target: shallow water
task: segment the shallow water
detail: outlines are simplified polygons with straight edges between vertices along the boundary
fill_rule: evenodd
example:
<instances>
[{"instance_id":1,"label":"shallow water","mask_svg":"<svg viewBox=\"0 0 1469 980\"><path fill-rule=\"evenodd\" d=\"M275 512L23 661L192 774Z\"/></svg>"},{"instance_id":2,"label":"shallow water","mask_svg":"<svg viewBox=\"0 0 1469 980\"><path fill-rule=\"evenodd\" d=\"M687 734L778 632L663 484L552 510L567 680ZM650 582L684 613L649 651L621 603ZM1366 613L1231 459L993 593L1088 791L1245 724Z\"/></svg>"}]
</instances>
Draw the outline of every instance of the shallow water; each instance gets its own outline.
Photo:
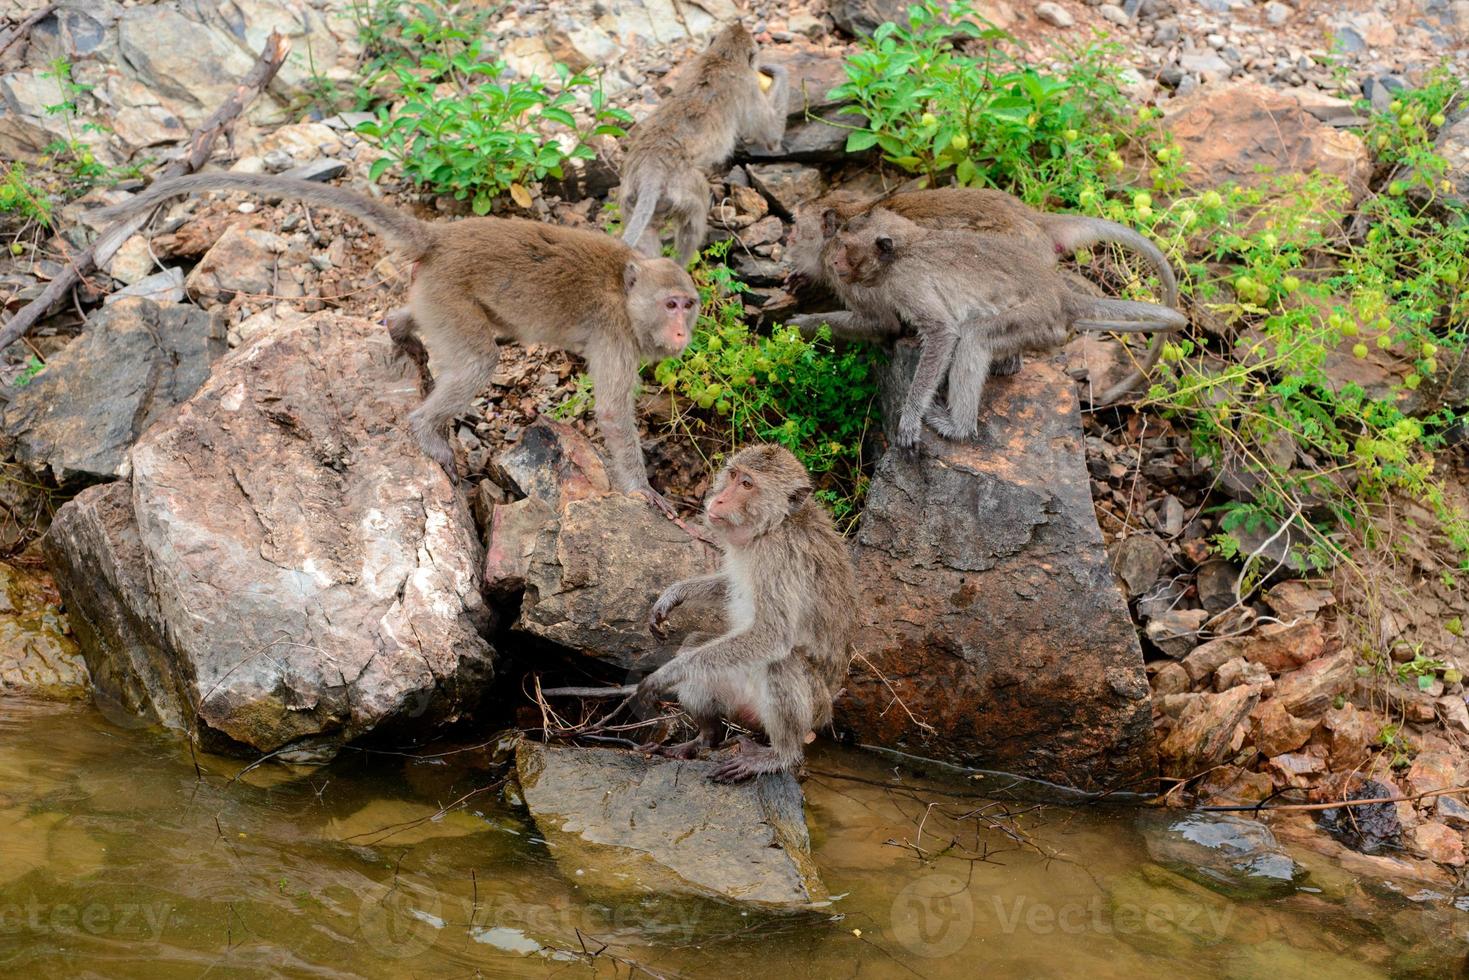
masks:
<instances>
[{"instance_id":1,"label":"shallow water","mask_svg":"<svg viewBox=\"0 0 1469 980\"><path fill-rule=\"evenodd\" d=\"M1135 977L1168 969L1199 978L1453 976L1464 957L1469 914L1394 898L1317 861L1304 889L1279 898L1230 899L1149 860L1139 812L983 803L966 784L903 776L875 756L831 748L814 753L806 789L816 862L836 900L822 911L780 915L700 900L588 894L573 868L560 868L499 778L492 746L423 759L352 751L327 769L295 774L265 766L241 775L238 761L190 756L186 746L167 733L119 728L89 707L0 699L0 974L8 976L607 976L637 975L634 964L664 976L726 976L758 968L762 977ZM422 819L463 798L439 820ZM957 850L932 856L957 836Z\"/></svg>"}]
</instances>

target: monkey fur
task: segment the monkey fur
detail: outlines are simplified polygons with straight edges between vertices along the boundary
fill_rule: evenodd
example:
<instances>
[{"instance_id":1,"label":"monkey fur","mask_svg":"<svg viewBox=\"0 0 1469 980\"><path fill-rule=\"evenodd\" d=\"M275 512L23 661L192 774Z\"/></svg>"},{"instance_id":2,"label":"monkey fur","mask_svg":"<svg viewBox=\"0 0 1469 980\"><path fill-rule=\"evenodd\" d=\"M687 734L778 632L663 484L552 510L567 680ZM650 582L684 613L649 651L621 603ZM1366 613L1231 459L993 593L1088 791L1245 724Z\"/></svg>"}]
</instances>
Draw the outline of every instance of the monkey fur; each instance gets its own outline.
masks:
<instances>
[{"instance_id":1,"label":"monkey fur","mask_svg":"<svg viewBox=\"0 0 1469 980\"><path fill-rule=\"evenodd\" d=\"M426 346L440 372L429 395L409 416L418 444L454 478L454 457L444 433L450 419L489 383L498 359L497 339L549 344L585 356L596 390L596 416L606 444L617 490L642 495L669 515L674 509L649 484L638 439L633 398L640 359L676 356L688 345L698 313L698 290L687 272L669 259L646 257L607 234L520 219L481 217L438 223L425 222L364 195L334 186L276 176L210 173L161 180L132 200L99 212L106 219L121 219L178 196L208 191L243 191L298 200L347 212L379 232L416 268L406 309L388 316L389 333L404 352L418 360Z\"/></svg>"},{"instance_id":2,"label":"monkey fur","mask_svg":"<svg viewBox=\"0 0 1469 980\"><path fill-rule=\"evenodd\" d=\"M901 448L917 445L925 421L946 439L973 439L984 384L994 361L1060 345L1070 329L1134 332L1177 330L1187 323L1180 312L1155 304L1087 297L1070 290L1057 267L1036 263L1034 248L1010 236L925 228L882 207L861 213L839 227L836 211L828 209L822 217L827 240L822 250L824 277L835 286L850 314L829 314L857 330L882 331L902 322L913 327L922 341L922 353L899 419L897 443ZM936 392L947 377L947 408L934 404Z\"/></svg>"},{"instance_id":3,"label":"monkey fur","mask_svg":"<svg viewBox=\"0 0 1469 980\"><path fill-rule=\"evenodd\" d=\"M721 716L759 727L769 737L769 748L749 742L710 774L716 781L735 782L761 774L798 768L810 733L831 720L832 703L846 679L857 599L851 557L827 512L813 496L810 476L791 452L777 445L754 445L734 453L717 476L705 507L706 523L724 552L720 572L672 584L656 601L649 614L649 628L658 636L670 611L687 601L723 602L727 632L715 638L689 638L676 657L642 680L638 694L645 699L670 691L694 719L700 731L695 739L672 747L645 746L646 750L689 759L718 741Z\"/></svg>"},{"instance_id":4,"label":"monkey fur","mask_svg":"<svg viewBox=\"0 0 1469 980\"><path fill-rule=\"evenodd\" d=\"M649 228L656 216L667 213L674 220L676 261L686 267L705 240L710 199L707 172L730 158L739 139L773 151L779 148L785 132L788 76L784 66L761 66L756 40L740 23L723 28L672 92L650 115L635 125L624 145L620 202L626 222L622 239L653 256L661 251L656 231ZM763 92L759 79L762 71L774 79L770 90Z\"/></svg>"},{"instance_id":5,"label":"monkey fur","mask_svg":"<svg viewBox=\"0 0 1469 980\"><path fill-rule=\"evenodd\" d=\"M951 187L901 192L873 200L837 191L802 211L796 223L792 246L788 253L794 269L789 282L794 288L811 281L825 281L820 255L825 240L821 215L830 207L841 223L877 206L899 215L925 228L968 231L1011 237L1030 248L1037 259L1053 265L1063 255L1094 244L1118 244L1141 254L1159 278L1165 306L1179 308L1177 279L1166 257L1151 241L1132 229L1112 221L1088 216L1047 213L1033 208L1009 194L994 189ZM1148 376L1162 352L1162 337L1155 338L1139 366L1099 396L1098 403L1111 403L1123 397ZM996 361L990 372L996 374L1012 374L1020 368L1018 357ZM859 339L880 339L871 329L901 331L902 324L890 324L885 328L870 323Z\"/></svg>"}]
</instances>

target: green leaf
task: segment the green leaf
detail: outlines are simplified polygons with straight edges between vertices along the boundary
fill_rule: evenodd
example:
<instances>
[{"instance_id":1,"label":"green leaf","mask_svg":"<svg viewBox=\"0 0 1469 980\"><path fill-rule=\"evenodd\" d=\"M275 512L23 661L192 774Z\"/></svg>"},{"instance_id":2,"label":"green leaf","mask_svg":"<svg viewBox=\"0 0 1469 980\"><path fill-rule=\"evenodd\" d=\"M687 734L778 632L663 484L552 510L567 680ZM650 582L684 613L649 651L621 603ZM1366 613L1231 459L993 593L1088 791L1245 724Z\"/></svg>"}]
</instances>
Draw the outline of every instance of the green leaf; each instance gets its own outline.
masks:
<instances>
[{"instance_id":1,"label":"green leaf","mask_svg":"<svg viewBox=\"0 0 1469 980\"><path fill-rule=\"evenodd\" d=\"M380 179L383 173L387 171L393 162L391 158L384 156L374 161L370 168L369 175L369 180L374 182Z\"/></svg>"},{"instance_id":2,"label":"green leaf","mask_svg":"<svg viewBox=\"0 0 1469 980\"><path fill-rule=\"evenodd\" d=\"M877 144L879 140L878 134L867 130L856 130L849 133L845 148L846 152L852 153L866 150Z\"/></svg>"}]
</instances>

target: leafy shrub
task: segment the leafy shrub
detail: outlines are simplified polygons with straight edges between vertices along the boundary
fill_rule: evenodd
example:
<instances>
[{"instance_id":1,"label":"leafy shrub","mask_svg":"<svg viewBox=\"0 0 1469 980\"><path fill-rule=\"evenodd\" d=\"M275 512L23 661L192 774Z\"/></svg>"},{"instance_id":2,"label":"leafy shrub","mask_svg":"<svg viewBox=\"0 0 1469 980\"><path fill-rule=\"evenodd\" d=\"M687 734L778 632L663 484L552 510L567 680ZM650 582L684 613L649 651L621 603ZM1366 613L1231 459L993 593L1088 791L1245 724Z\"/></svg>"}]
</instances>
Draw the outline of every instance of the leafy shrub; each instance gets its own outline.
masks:
<instances>
[{"instance_id":1,"label":"leafy shrub","mask_svg":"<svg viewBox=\"0 0 1469 980\"><path fill-rule=\"evenodd\" d=\"M806 340L794 326L776 326L768 336L753 332L745 322L740 294L745 288L719 260L728 248L728 242L711 247L696 274L703 304L693 340L682 358L660 361L652 371L654 381L687 401L671 424L728 452L752 442L775 442L788 447L815 476L819 495L842 525L858 517L868 481L863 472L864 439L880 425L878 399L880 352L863 345L837 350L826 330Z\"/></svg>"},{"instance_id":2,"label":"leafy shrub","mask_svg":"<svg viewBox=\"0 0 1469 980\"><path fill-rule=\"evenodd\" d=\"M24 164L17 162L6 165L0 176L0 213L11 214L49 226L51 221L51 204L43 189L32 183Z\"/></svg>"},{"instance_id":3,"label":"leafy shrub","mask_svg":"<svg viewBox=\"0 0 1469 980\"><path fill-rule=\"evenodd\" d=\"M383 68L392 81L391 105L378 106L375 119L356 128L385 153L371 167L370 176L376 180L395 162L413 183L469 201L475 214L487 213L498 196L509 191L522 207L531 202L523 183L562 175L565 161L596 156L587 141L595 135L625 135L619 124L632 121L626 111L607 105L597 78L556 65L557 85L554 90L538 77L501 83L507 67L502 61L484 59L479 38L436 17L429 8L421 7L422 17L408 21L402 32L412 46ZM589 122L579 122L571 110L576 105L578 90L587 90L592 112Z\"/></svg>"}]
</instances>

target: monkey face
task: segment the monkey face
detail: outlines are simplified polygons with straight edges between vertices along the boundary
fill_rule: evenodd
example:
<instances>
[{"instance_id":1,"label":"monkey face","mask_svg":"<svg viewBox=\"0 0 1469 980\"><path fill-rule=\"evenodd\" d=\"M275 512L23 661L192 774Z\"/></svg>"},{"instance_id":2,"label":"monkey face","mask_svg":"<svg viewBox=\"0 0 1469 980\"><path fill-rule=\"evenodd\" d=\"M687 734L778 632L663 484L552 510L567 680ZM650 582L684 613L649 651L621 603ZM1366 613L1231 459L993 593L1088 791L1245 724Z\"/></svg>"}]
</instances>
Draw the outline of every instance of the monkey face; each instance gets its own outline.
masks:
<instances>
[{"instance_id":1,"label":"monkey face","mask_svg":"<svg viewBox=\"0 0 1469 980\"><path fill-rule=\"evenodd\" d=\"M698 289L686 271L668 258L630 260L623 271L628 311L641 353L654 357L673 357L681 353L690 342L699 312Z\"/></svg>"},{"instance_id":2,"label":"monkey face","mask_svg":"<svg viewBox=\"0 0 1469 980\"><path fill-rule=\"evenodd\" d=\"M730 544L742 546L775 527L806 504L811 492L811 482L804 467L786 448L776 445L758 445L745 448L731 458L716 479L705 507L706 523Z\"/></svg>"},{"instance_id":3,"label":"monkey face","mask_svg":"<svg viewBox=\"0 0 1469 980\"><path fill-rule=\"evenodd\" d=\"M898 257L901 244L916 226L910 221L883 209L878 208L850 219L844 227L837 227L837 212L829 209L823 217L823 223L828 239L822 253L825 265L832 277L848 284L873 284Z\"/></svg>"}]
</instances>

